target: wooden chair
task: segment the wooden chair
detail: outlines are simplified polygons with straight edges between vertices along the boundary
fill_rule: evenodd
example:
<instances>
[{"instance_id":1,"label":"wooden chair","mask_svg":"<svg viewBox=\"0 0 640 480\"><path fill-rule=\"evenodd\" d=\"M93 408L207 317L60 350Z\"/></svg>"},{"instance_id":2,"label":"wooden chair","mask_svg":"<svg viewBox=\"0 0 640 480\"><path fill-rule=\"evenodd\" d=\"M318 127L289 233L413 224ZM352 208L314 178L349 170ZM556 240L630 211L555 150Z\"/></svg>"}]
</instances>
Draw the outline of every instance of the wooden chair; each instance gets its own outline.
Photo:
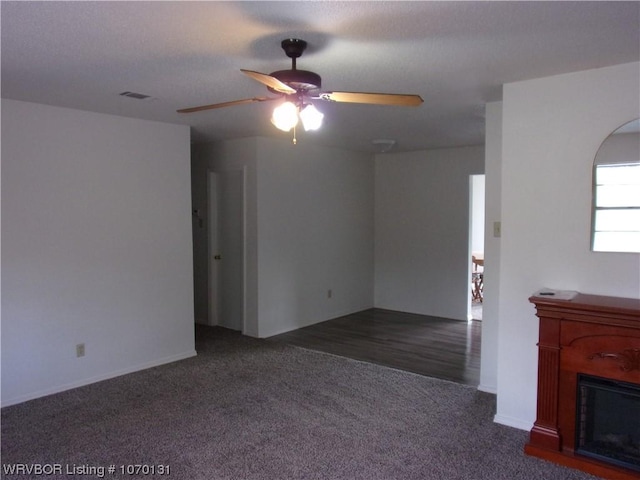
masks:
<instances>
[{"instance_id":1,"label":"wooden chair","mask_svg":"<svg viewBox=\"0 0 640 480\"><path fill-rule=\"evenodd\" d=\"M472 277L472 301L482 303L483 301L483 276L484 258L476 255L472 255L472 262L473 266Z\"/></svg>"}]
</instances>

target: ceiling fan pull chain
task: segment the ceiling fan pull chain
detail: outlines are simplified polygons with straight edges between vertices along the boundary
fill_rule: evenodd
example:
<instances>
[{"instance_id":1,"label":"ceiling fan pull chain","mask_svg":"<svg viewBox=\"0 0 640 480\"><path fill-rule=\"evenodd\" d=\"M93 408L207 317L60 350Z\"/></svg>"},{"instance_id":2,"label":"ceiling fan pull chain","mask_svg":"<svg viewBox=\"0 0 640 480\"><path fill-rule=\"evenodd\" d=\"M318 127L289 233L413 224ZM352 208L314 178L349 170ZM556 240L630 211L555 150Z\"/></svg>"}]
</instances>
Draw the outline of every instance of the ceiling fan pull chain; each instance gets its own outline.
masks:
<instances>
[{"instance_id":1,"label":"ceiling fan pull chain","mask_svg":"<svg viewBox=\"0 0 640 480\"><path fill-rule=\"evenodd\" d=\"M296 127L294 125L293 130L293 137L292 141L293 145L297 145L296 131Z\"/></svg>"}]
</instances>

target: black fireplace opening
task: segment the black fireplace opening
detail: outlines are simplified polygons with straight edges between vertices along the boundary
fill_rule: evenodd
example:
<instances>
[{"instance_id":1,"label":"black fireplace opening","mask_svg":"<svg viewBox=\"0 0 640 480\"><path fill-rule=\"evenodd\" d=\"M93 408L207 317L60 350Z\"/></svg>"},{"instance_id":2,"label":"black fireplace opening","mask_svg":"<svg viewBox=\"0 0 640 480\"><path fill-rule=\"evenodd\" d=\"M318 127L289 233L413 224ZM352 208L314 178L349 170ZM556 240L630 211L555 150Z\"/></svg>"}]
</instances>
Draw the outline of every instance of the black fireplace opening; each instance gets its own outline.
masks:
<instances>
[{"instance_id":1,"label":"black fireplace opening","mask_svg":"<svg viewBox=\"0 0 640 480\"><path fill-rule=\"evenodd\" d=\"M579 374L577 390L576 429L575 453L640 472L640 385L626 382Z\"/></svg>"}]
</instances>

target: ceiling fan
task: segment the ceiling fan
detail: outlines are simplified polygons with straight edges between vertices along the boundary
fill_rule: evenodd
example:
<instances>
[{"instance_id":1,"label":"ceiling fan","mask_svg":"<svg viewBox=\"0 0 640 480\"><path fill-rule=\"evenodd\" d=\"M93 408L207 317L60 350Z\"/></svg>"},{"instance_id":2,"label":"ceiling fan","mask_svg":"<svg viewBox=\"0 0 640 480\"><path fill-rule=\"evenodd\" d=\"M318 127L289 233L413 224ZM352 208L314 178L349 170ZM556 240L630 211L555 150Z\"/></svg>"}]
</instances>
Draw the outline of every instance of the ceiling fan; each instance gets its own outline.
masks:
<instances>
[{"instance_id":1,"label":"ceiling fan","mask_svg":"<svg viewBox=\"0 0 640 480\"><path fill-rule=\"evenodd\" d=\"M241 69L242 73L265 85L270 92L279 95L274 97L257 97L187 108L178 110L179 113L192 113L201 111L251 103L279 100L285 98L286 102L274 110L272 121L278 128L287 131L296 126L299 114L306 130L319 128L322 120L322 115L313 105L312 100L336 102L402 106L417 106L424 102L419 95L358 92L327 92L321 91L321 78L317 73L296 69L296 59L300 57L308 45L304 40L289 38L281 41L281 46L285 53L292 61L291 69L275 71L270 74L266 74L249 70Z\"/></svg>"}]
</instances>

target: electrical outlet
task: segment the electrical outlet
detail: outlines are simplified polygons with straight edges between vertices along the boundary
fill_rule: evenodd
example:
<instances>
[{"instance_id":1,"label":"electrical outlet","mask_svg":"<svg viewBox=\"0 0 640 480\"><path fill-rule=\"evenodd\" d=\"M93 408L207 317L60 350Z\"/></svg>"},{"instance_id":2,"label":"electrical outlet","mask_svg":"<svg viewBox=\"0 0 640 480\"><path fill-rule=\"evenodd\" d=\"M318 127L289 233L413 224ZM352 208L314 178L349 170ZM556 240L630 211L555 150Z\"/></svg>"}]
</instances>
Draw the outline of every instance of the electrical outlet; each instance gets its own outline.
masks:
<instances>
[{"instance_id":1,"label":"electrical outlet","mask_svg":"<svg viewBox=\"0 0 640 480\"><path fill-rule=\"evenodd\" d=\"M81 357L85 356L85 344L83 343L81 343L76 345L76 355L78 358Z\"/></svg>"}]
</instances>

